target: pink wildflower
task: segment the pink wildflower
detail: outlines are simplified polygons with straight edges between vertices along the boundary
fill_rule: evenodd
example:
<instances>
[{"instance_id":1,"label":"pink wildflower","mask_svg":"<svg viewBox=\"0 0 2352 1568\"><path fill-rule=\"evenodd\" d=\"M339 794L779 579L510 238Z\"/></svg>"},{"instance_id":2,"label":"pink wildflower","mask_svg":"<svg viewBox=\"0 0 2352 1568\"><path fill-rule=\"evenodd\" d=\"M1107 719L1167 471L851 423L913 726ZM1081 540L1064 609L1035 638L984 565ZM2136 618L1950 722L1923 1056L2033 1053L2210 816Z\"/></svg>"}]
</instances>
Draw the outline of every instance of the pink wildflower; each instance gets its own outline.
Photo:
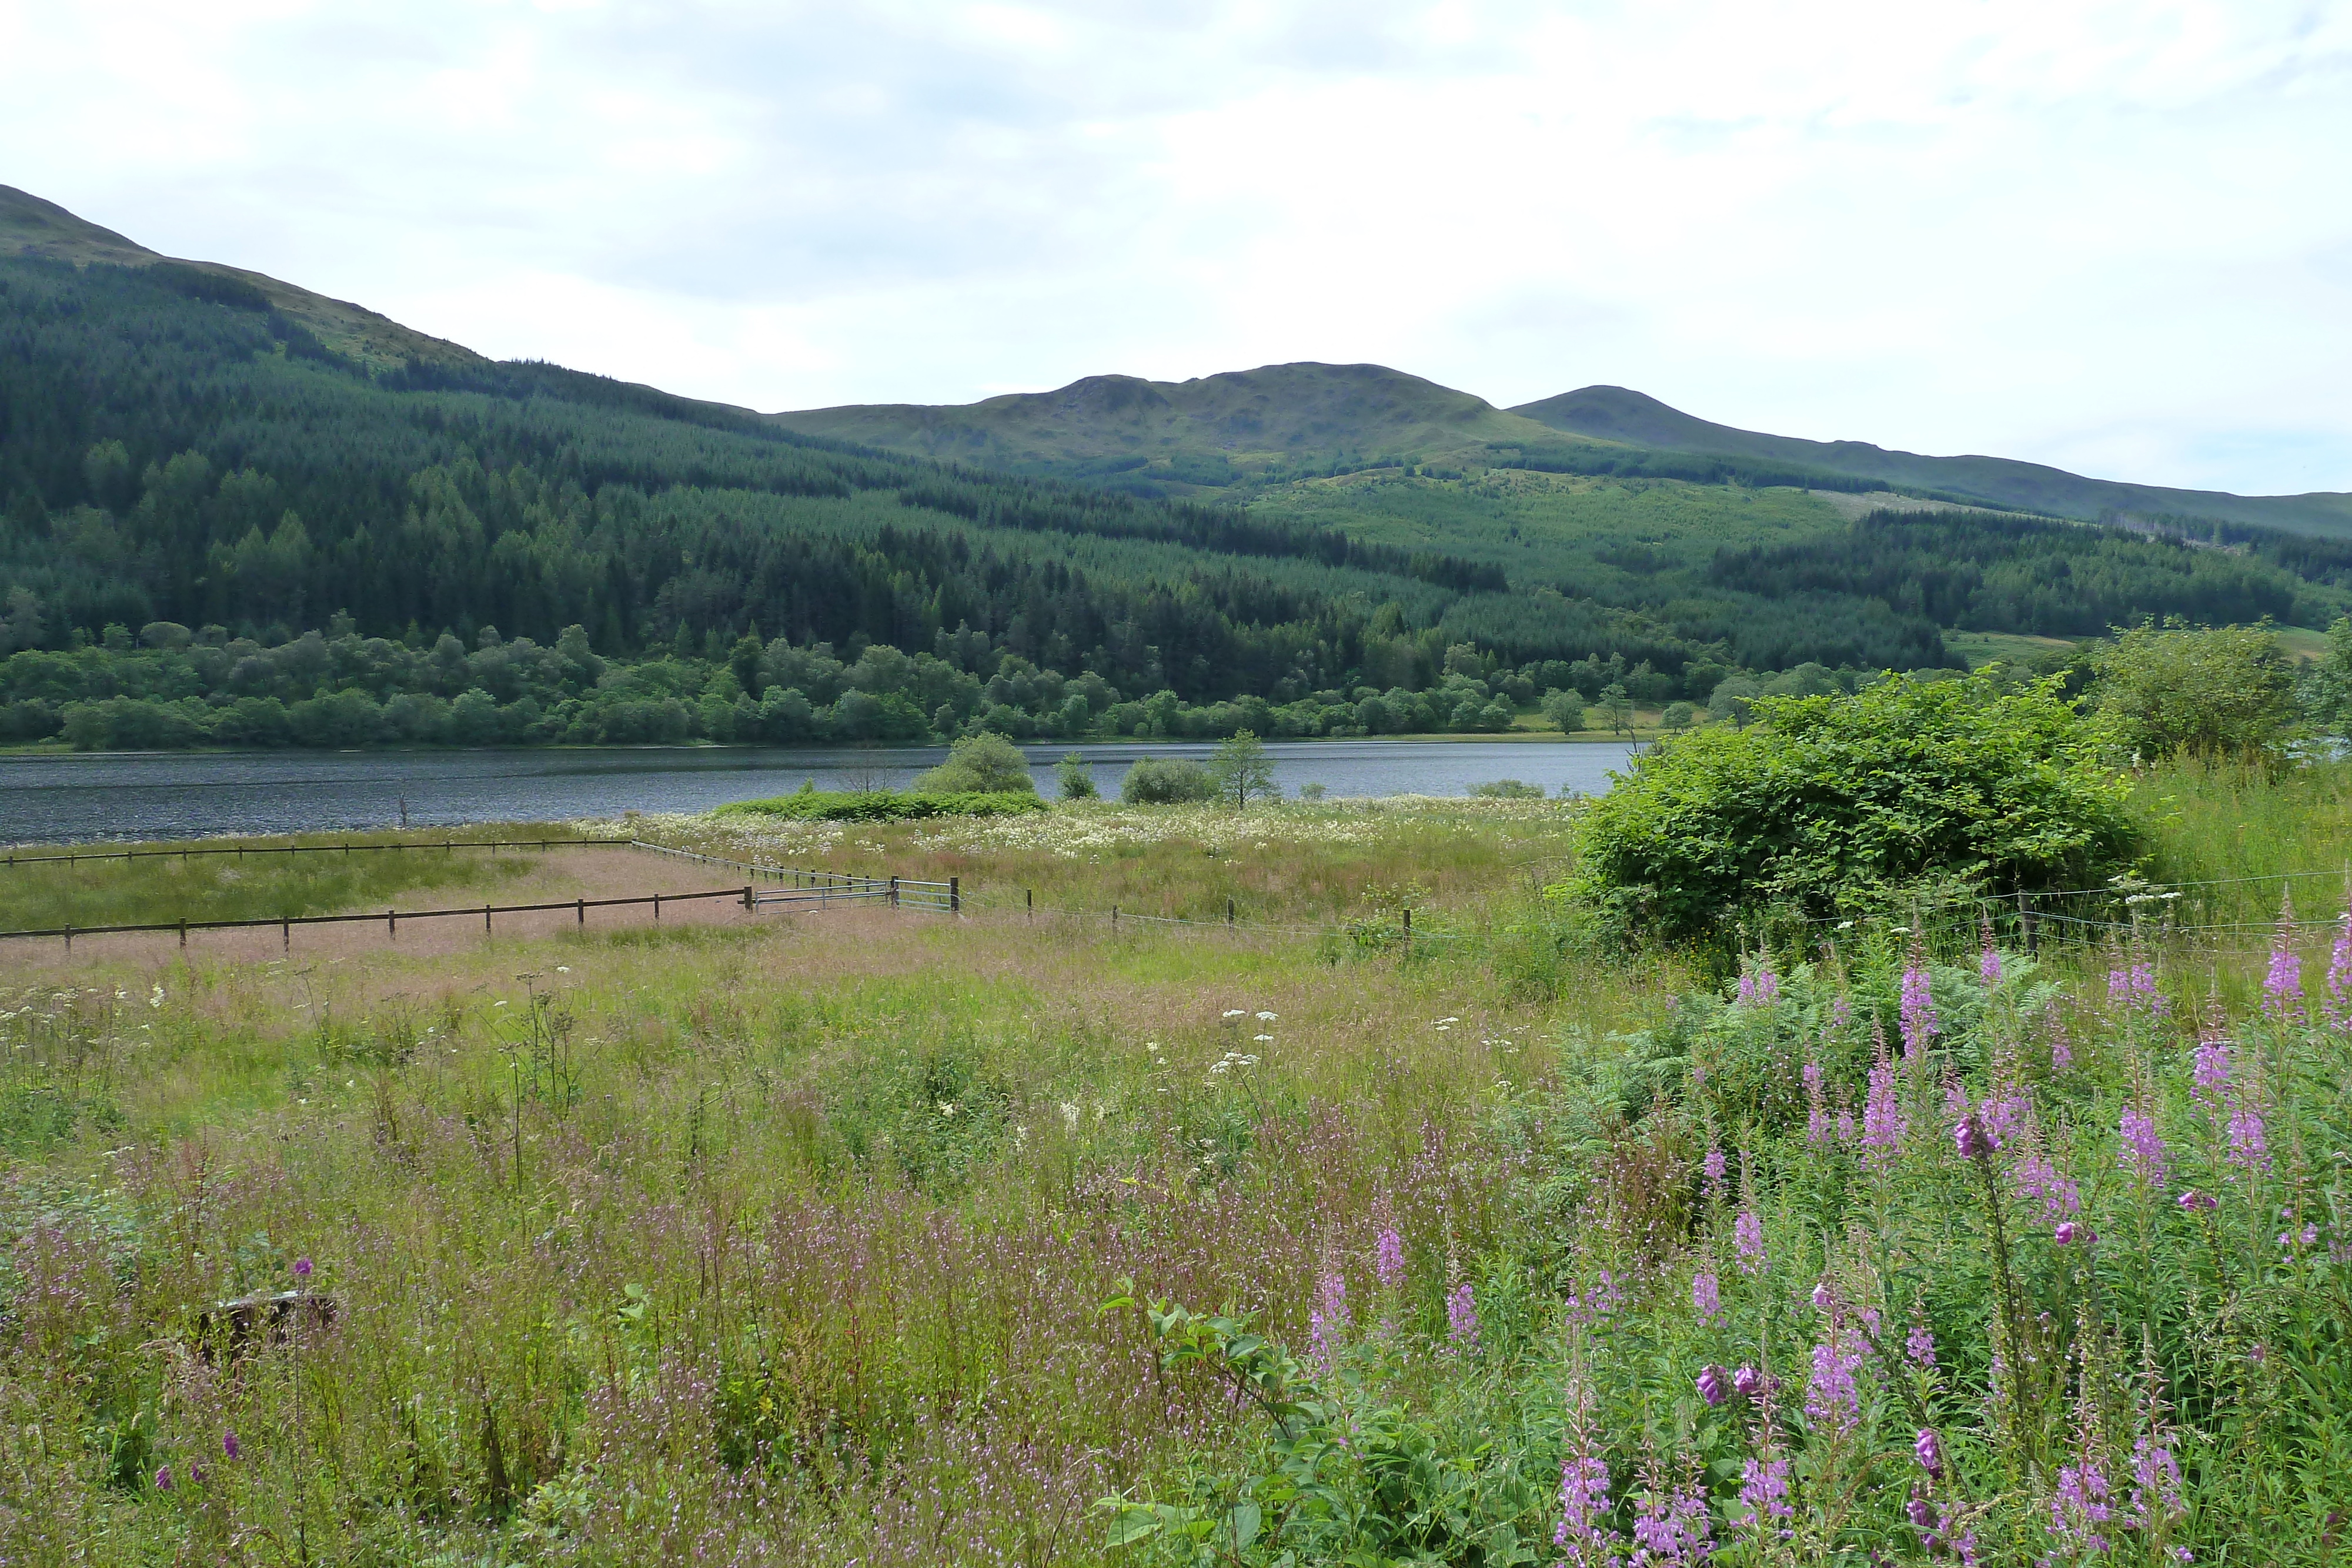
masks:
<instances>
[{"instance_id":1,"label":"pink wildflower","mask_svg":"<svg viewBox=\"0 0 2352 1568\"><path fill-rule=\"evenodd\" d=\"M1384 1290L1394 1290L1402 1283L1404 1273L1404 1262L1401 1236L1392 1227L1384 1227L1379 1234L1376 1245L1375 1269L1379 1282Z\"/></svg>"},{"instance_id":2,"label":"pink wildflower","mask_svg":"<svg viewBox=\"0 0 2352 1568\"><path fill-rule=\"evenodd\" d=\"M1447 1298L1449 1342L1465 1354L1474 1354L1478 1347L1480 1323L1475 1306L1473 1286L1465 1281Z\"/></svg>"},{"instance_id":3,"label":"pink wildflower","mask_svg":"<svg viewBox=\"0 0 2352 1568\"><path fill-rule=\"evenodd\" d=\"M1745 1460L1739 1500L1744 1511L1734 1521L1745 1528L1759 1529L1764 1519L1784 1521L1794 1517L1790 1500L1790 1461L1779 1454L1760 1458L1752 1455Z\"/></svg>"},{"instance_id":4,"label":"pink wildflower","mask_svg":"<svg viewBox=\"0 0 2352 1568\"><path fill-rule=\"evenodd\" d=\"M1752 1276L1759 1272L1767 1264L1764 1233L1759 1219L1752 1210L1742 1209L1734 1224L1734 1246L1742 1271Z\"/></svg>"},{"instance_id":5,"label":"pink wildflower","mask_svg":"<svg viewBox=\"0 0 2352 1568\"><path fill-rule=\"evenodd\" d=\"M1702 1271L1694 1276L1692 1290L1693 1304L1702 1324L1710 1324L1721 1310L1717 1277L1711 1271Z\"/></svg>"},{"instance_id":6,"label":"pink wildflower","mask_svg":"<svg viewBox=\"0 0 2352 1568\"><path fill-rule=\"evenodd\" d=\"M1868 1095L1863 1124L1866 1163L1881 1173L1894 1169L1908 1124L1896 1093L1895 1072L1891 1063L1882 1060L1870 1069Z\"/></svg>"},{"instance_id":7,"label":"pink wildflower","mask_svg":"<svg viewBox=\"0 0 2352 1568\"><path fill-rule=\"evenodd\" d=\"M2152 1113L2141 1103L2126 1103L2121 1113L2119 1130L2123 1143L2121 1165L2145 1190L2153 1190L2164 1186L2168 1164L2166 1149L2158 1134Z\"/></svg>"},{"instance_id":8,"label":"pink wildflower","mask_svg":"<svg viewBox=\"0 0 2352 1568\"><path fill-rule=\"evenodd\" d=\"M1899 1014L1905 1055L1915 1055L1925 1050L1929 1040L1940 1030L1928 974L1916 951L1902 975Z\"/></svg>"}]
</instances>

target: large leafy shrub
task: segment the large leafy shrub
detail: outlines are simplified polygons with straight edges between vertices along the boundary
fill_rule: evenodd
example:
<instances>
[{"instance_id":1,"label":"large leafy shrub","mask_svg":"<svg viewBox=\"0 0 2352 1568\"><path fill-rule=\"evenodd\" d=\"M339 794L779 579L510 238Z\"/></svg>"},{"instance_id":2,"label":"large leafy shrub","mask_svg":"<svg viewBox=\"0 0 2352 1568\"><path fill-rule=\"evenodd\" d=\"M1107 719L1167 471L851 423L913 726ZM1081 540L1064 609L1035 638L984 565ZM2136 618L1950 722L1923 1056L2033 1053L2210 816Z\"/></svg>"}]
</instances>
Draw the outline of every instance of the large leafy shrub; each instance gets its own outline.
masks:
<instances>
[{"instance_id":1,"label":"large leafy shrub","mask_svg":"<svg viewBox=\"0 0 2352 1568\"><path fill-rule=\"evenodd\" d=\"M2192 628L2175 619L2125 630L2097 653L2095 724L2102 737L2122 755L2152 760L2183 754L2204 760L2271 756L2288 736L2296 718L2294 665L2269 626Z\"/></svg>"},{"instance_id":2,"label":"large leafy shrub","mask_svg":"<svg viewBox=\"0 0 2352 1568\"><path fill-rule=\"evenodd\" d=\"M2049 680L2006 692L1981 679L1927 680L1897 675L1853 695L1758 698L1748 728L1712 727L1675 739L1634 760L1629 776L1589 810L1579 828L1580 865L1570 890L1591 901L1619 931L1682 940L1721 929L1743 909L1789 904L1818 917L1879 906L1923 878L1958 878L2003 892L2084 885L2130 859L2138 841L2124 806L2124 786L2098 763L2094 735Z\"/></svg>"}]
</instances>

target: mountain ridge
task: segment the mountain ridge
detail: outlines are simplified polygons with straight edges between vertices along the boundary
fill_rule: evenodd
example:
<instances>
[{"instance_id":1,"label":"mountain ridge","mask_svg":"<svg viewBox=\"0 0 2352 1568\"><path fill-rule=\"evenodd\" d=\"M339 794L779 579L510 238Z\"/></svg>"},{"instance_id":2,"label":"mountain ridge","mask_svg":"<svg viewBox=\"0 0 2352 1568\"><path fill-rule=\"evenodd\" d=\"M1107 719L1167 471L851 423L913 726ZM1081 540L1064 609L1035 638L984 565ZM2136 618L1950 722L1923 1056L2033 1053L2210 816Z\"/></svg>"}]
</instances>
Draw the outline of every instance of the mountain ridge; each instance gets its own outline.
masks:
<instances>
[{"instance_id":1,"label":"mountain ridge","mask_svg":"<svg viewBox=\"0 0 2352 1568\"><path fill-rule=\"evenodd\" d=\"M254 290L269 307L307 329L326 347L373 370L392 369L412 362L480 368L493 362L468 348L425 334L352 302L335 299L263 274L221 263L171 257L152 250L31 193L0 183L0 255L73 263L183 269L198 279L212 279Z\"/></svg>"},{"instance_id":2,"label":"mountain ridge","mask_svg":"<svg viewBox=\"0 0 2352 1568\"><path fill-rule=\"evenodd\" d=\"M2305 514L2309 532L2352 533L2352 495L2337 492L2250 497L2092 478L2044 465L1983 455L1926 455L1855 441L1822 442L1744 430L1699 419L1633 389L1597 384L1507 410L1571 435L1668 450L1752 457L1813 466L1855 477L1882 477L1899 485L1938 489L2022 509L2075 517L2098 517L2109 512L2200 517L2271 527L2287 527L2282 513Z\"/></svg>"}]
</instances>

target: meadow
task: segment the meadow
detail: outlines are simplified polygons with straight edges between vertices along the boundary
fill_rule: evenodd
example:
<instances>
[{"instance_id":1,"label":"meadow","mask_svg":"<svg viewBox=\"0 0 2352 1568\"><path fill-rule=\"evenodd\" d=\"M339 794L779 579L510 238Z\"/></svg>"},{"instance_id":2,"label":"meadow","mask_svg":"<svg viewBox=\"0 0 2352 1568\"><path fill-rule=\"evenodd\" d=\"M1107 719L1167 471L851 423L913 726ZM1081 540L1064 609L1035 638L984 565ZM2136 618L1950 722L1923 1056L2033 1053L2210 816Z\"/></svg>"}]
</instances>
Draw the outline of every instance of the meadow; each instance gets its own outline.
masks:
<instances>
[{"instance_id":1,"label":"meadow","mask_svg":"<svg viewBox=\"0 0 2352 1568\"><path fill-rule=\"evenodd\" d=\"M1788 941L1718 974L1675 954L1601 950L1559 898L1574 804L1512 800L1125 809L886 824L638 819L621 830L712 854L964 883L964 918L874 908L258 956L131 940L68 964L54 942L2 949L0 1559L31 1563L1407 1563L2332 1562L2352 1489L2345 1156L2352 941L2336 924L2350 771L2151 773L2135 786L2162 885L2083 899L2100 925L2022 932L2004 907L1954 904ZM219 1303L285 1291L298 1304L240 1335ZM502 878L587 875L552 854ZM306 891L372 904L399 888ZM2287 887L2303 924L2273 925Z\"/></svg>"}]
</instances>

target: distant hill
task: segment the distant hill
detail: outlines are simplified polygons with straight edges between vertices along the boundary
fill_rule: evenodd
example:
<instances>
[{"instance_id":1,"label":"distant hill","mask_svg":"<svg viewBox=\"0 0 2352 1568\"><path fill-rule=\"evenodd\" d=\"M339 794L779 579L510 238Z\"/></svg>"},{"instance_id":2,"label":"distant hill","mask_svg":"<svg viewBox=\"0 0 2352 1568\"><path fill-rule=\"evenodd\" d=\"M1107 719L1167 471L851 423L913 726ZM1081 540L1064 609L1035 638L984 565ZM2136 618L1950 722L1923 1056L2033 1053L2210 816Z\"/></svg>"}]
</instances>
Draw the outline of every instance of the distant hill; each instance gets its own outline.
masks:
<instances>
[{"instance_id":1,"label":"distant hill","mask_svg":"<svg viewBox=\"0 0 2352 1568\"><path fill-rule=\"evenodd\" d=\"M329 350L362 364L388 368L411 361L452 366L481 366L490 362L470 350L416 331L357 305L328 298L263 275L217 263L168 258L32 193L0 183L0 256L148 268L163 267L175 289L193 298L216 298L249 289L271 308L304 327Z\"/></svg>"},{"instance_id":2,"label":"distant hill","mask_svg":"<svg viewBox=\"0 0 2352 1568\"><path fill-rule=\"evenodd\" d=\"M1600 384L1513 408L1508 413L1576 437L1672 451L1764 460L1975 499L1997 506L2089 519L2113 512L2146 517L2202 517L2327 536L2352 536L2352 496L2339 493L2250 497L2092 479L2041 465L1982 455L1927 456L1857 442L1821 442L1741 430L1696 418L1635 390Z\"/></svg>"},{"instance_id":3,"label":"distant hill","mask_svg":"<svg viewBox=\"0 0 2352 1568\"><path fill-rule=\"evenodd\" d=\"M1108 481L1148 482L1180 487L1214 487L1380 458L1424 460L1440 455L1485 455L1493 446L1559 439L1538 423L1500 411L1482 399L1383 366L1299 362L1170 382L1120 375L1090 376L1052 392L1003 395L963 406L856 405L781 413L773 417L785 428L893 450L1023 472Z\"/></svg>"},{"instance_id":4,"label":"distant hill","mask_svg":"<svg viewBox=\"0 0 2352 1568\"><path fill-rule=\"evenodd\" d=\"M1003 395L964 405L853 405L776 413L775 423L793 431L1022 474L1064 477L1148 495L1191 495L1238 486L1249 489L1387 464L1459 471L1500 468L1859 492L1885 491L2087 521L2114 516L2192 534L2214 521L2333 538L2352 537L2352 496L2339 493L2252 497L2093 479L2041 465L1982 455L1927 456L1856 442L1820 442L1736 429L1702 420L1632 389L1600 385L1508 408L1381 365L1295 362L1171 382L1118 375L1090 376L1052 392Z\"/></svg>"}]
</instances>

